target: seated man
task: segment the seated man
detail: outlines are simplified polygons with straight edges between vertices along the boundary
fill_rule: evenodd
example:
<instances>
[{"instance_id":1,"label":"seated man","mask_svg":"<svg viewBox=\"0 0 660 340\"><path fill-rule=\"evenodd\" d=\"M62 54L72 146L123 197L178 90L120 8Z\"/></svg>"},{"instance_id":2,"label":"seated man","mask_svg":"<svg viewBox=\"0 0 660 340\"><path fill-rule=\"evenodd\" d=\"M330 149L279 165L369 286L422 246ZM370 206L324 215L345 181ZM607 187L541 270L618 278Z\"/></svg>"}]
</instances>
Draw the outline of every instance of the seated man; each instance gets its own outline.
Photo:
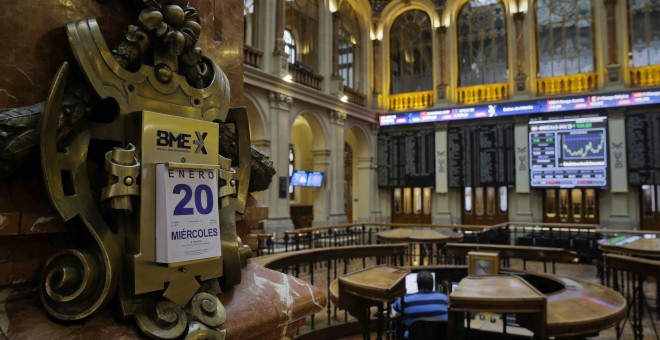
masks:
<instances>
[{"instance_id":1,"label":"seated man","mask_svg":"<svg viewBox=\"0 0 660 340\"><path fill-rule=\"evenodd\" d=\"M403 315L406 330L404 336L407 340L408 336L408 330L413 321L418 318L433 317L447 320L448 306L448 299L446 295L440 292L433 292L434 280L432 274L427 271L420 271L417 276L418 292L413 294L406 294L403 298L396 301L392 307L396 315Z\"/></svg>"}]
</instances>

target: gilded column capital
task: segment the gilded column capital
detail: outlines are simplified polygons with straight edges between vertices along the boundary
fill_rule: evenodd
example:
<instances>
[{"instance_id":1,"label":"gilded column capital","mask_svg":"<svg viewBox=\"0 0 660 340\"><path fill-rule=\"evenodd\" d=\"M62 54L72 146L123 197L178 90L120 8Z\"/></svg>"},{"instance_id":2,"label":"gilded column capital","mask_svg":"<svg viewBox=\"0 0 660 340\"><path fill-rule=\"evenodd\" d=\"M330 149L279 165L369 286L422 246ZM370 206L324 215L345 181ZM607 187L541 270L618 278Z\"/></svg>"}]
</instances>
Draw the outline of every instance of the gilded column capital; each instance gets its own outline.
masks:
<instances>
[{"instance_id":1,"label":"gilded column capital","mask_svg":"<svg viewBox=\"0 0 660 340\"><path fill-rule=\"evenodd\" d=\"M293 101L292 97L284 94L275 92L271 92L269 95L269 99L271 107L278 108L284 110L288 110L290 109L290 105Z\"/></svg>"}]
</instances>

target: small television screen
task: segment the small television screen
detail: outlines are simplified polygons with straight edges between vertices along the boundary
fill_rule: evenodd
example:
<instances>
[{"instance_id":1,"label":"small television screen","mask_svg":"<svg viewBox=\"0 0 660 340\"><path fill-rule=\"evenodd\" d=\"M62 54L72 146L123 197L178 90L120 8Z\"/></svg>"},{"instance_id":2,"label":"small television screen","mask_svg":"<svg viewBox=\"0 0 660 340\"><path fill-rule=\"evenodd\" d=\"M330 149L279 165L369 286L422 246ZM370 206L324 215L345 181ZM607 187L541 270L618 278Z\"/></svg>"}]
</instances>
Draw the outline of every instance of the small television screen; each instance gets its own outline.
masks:
<instances>
[{"instance_id":1,"label":"small television screen","mask_svg":"<svg viewBox=\"0 0 660 340\"><path fill-rule=\"evenodd\" d=\"M607 186L607 167L608 163L607 154L607 116L592 115L591 116L559 117L529 120L530 184L532 188L569 188L590 187L603 188Z\"/></svg>"},{"instance_id":2,"label":"small television screen","mask_svg":"<svg viewBox=\"0 0 660 340\"><path fill-rule=\"evenodd\" d=\"M293 170L290 181L291 186L316 187L321 187L322 185L324 174L323 172L312 172L301 170Z\"/></svg>"}]
</instances>

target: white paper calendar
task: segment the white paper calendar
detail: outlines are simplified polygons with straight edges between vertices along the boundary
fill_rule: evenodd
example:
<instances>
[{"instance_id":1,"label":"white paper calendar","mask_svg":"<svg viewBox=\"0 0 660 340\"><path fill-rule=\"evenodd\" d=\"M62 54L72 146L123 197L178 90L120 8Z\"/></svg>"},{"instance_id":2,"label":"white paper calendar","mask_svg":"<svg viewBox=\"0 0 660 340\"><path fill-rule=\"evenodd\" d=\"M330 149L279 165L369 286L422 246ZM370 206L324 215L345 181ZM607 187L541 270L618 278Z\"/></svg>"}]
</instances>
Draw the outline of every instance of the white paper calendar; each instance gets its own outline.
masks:
<instances>
[{"instance_id":1,"label":"white paper calendar","mask_svg":"<svg viewBox=\"0 0 660 340\"><path fill-rule=\"evenodd\" d=\"M157 262L164 263L173 263L217 257L221 256L221 246L219 216L217 168L193 165L187 169L185 164L156 164L156 252Z\"/></svg>"}]
</instances>

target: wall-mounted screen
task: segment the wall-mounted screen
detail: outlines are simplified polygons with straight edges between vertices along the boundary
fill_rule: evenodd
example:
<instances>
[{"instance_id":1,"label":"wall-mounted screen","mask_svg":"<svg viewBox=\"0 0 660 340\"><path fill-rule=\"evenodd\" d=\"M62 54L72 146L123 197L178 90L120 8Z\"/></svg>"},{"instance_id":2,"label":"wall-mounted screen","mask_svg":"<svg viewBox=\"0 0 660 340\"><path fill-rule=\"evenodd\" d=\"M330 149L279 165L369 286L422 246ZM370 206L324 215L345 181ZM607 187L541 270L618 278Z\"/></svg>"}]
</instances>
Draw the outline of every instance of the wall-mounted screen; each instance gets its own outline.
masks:
<instances>
[{"instance_id":1,"label":"wall-mounted screen","mask_svg":"<svg viewBox=\"0 0 660 340\"><path fill-rule=\"evenodd\" d=\"M290 185L295 186L317 187L321 187L322 185L324 174L323 172L313 172L301 170L293 170L290 181Z\"/></svg>"},{"instance_id":2,"label":"wall-mounted screen","mask_svg":"<svg viewBox=\"0 0 660 340\"><path fill-rule=\"evenodd\" d=\"M529 120L530 175L531 187L544 188L607 187L607 116L592 116L543 118Z\"/></svg>"}]
</instances>

